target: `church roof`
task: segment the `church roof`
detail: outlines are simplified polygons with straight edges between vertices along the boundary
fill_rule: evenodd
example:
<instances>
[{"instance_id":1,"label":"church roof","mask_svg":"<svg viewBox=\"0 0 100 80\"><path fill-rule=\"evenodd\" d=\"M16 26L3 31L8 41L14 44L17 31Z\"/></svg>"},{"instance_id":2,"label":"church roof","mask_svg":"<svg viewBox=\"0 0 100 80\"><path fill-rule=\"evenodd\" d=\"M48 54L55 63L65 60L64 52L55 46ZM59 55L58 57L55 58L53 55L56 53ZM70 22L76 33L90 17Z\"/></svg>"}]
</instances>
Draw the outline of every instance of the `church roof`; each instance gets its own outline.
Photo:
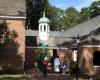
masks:
<instances>
[{"instance_id":1,"label":"church roof","mask_svg":"<svg viewBox=\"0 0 100 80\"><path fill-rule=\"evenodd\" d=\"M26 16L26 5L25 0L0 0L0 16Z\"/></svg>"},{"instance_id":2,"label":"church roof","mask_svg":"<svg viewBox=\"0 0 100 80\"><path fill-rule=\"evenodd\" d=\"M98 16L96 17L84 22L84 23L78 25L68 30L64 31L50 31L50 37L54 37L63 38L76 37L79 35L79 36L83 36L91 34L93 34L91 33L97 31L97 29L99 34L100 34L100 30L98 30L100 28L100 16ZM38 31L35 31L35 32L31 30L32 31L28 30L26 32L26 36L29 35L27 36L32 35L30 36L34 35L33 36L38 36ZM37 35L35 35L35 34L36 34Z\"/></svg>"},{"instance_id":3,"label":"church roof","mask_svg":"<svg viewBox=\"0 0 100 80\"><path fill-rule=\"evenodd\" d=\"M42 23L46 23L50 22L48 18L44 17L41 17L43 18L39 18L41 19L37 22Z\"/></svg>"},{"instance_id":4,"label":"church roof","mask_svg":"<svg viewBox=\"0 0 100 80\"><path fill-rule=\"evenodd\" d=\"M96 17L82 23L78 25L73 28L72 28L65 32L71 32L69 33L70 37L77 37L79 34L79 36L83 36L91 34L95 31L100 28L100 16L98 16ZM99 33L100 35L100 32Z\"/></svg>"},{"instance_id":5,"label":"church roof","mask_svg":"<svg viewBox=\"0 0 100 80\"><path fill-rule=\"evenodd\" d=\"M66 37L77 37L78 35L81 36L89 35L90 34L96 30L100 28L100 16L96 16L98 17L93 18L78 25L72 28L65 31L51 31L50 34L51 37L63 37L61 38ZM100 32L99 31L99 33L100 33Z\"/></svg>"},{"instance_id":6,"label":"church roof","mask_svg":"<svg viewBox=\"0 0 100 80\"><path fill-rule=\"evenodd\" d=\"M50 31L50 37L52 41L49 42L49 45L51 45L51 43L55 43L53 45L55 44L57 46L62 46L60 45L67 46L72 46L75 45L73 46L77 45L76 42L75 38L79 37L78 36L78 34L81 38L81 43L84 43L84 40L88 40L88 38L91 34L93 36L91 38L96 40L99 45L100 43L100 16L98 16L96 17L84 22L84 23L78 25L68 30L64 31ZM26 36L38 36L38 31L28 30L26 32Z\"/></svg>"}]
</instances>

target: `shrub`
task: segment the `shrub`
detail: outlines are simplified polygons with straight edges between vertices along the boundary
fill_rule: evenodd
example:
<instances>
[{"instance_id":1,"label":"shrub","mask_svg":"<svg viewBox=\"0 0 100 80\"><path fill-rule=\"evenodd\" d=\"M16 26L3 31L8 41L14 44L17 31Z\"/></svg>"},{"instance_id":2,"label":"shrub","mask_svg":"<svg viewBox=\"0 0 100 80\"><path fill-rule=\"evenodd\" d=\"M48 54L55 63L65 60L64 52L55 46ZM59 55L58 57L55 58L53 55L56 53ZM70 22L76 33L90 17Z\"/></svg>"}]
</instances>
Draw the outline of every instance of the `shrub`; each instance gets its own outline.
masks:
<instances>
[{"instance_id":1,"label":"shrub","mask_svg":"<svg viewBox=\"0 0 100 80\"><path fill-rule=\"evenodd\" d=\"M72 63L70 67L70 74L72 74L74 76L78 75L76 74L81 75L81 73L79 68L77 64L76 63Z\"/></svg>"},{"instance_id":2,"label":"shrub","mask_svg":"<svg viewBox=\"0 0 100 80\"><path fill-rule=\"evenodd\" d=\"M9 67L4 67L0 70L0 74L16 74L24 72L22 71L24 70L18 70L17 68Z\"/></svg>"}]
</instances>

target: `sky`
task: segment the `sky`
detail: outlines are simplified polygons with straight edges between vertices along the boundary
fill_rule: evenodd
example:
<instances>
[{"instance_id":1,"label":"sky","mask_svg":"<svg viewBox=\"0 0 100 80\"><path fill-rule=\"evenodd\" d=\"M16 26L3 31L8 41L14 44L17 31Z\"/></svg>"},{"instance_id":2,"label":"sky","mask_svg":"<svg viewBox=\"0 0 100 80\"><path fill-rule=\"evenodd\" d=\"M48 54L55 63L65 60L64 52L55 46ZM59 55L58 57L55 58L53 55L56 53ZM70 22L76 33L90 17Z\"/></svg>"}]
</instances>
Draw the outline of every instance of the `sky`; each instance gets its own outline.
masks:
<instances>
[{"instance_id":1,"label":"sky","mask_svg":"<svg viewBox=\"0 0 100 80\"><path fill-rule=\"evenodd\" d=\"M100 1L98 0L49 0L50 3L55 6L62 9L65 9L69 7L73 7L77 9L78 11L82 10L80 9L84 7L89 7L90 6L92 2L96 1Z\"/></svg>"}]
</instances>

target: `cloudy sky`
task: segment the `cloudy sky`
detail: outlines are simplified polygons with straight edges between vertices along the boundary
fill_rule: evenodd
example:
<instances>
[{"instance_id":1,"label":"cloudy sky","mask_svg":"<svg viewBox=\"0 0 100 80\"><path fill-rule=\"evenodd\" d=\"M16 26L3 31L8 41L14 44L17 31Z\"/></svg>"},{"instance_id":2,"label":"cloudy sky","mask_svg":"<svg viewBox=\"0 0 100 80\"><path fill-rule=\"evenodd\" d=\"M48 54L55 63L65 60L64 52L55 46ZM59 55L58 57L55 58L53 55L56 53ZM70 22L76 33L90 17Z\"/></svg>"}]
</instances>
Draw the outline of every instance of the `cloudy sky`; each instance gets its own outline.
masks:
<instances>
[{"instance_id":1,"label":"cloudy sky","mask_svg":"<svg viewBox=\"0 0 100 80\"><path fill-rule=\"evenodd\" d=\"M100 1L98 0L49 0L49 2L53 5L62 9L65 9L69 7L75 7L79 12L82 7L86 7L90 6L92 2L96 1Z\"/></svg>"}]
</instances>

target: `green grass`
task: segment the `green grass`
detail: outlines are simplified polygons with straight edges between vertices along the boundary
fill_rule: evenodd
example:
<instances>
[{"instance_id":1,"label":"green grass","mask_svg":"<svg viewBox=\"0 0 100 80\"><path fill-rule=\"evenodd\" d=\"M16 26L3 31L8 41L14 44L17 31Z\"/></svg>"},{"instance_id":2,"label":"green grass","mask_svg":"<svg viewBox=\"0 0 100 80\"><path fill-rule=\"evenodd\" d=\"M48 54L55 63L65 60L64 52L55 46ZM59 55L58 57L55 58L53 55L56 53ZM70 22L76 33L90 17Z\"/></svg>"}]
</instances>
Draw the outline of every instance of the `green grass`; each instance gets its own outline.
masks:
<instances>
[{"instance_id":1,"label":"green grass","mask_svg":"<svg viewBox=\"0 0 100 80\"><path fill-rule=\"evenodd\" d=\"M28 80L27 77L2 77L4 78L0 78L0 80ZM33 79L31 80L35 80L37 79Z\"/></svg>"},{"instance_id":2,"label":"green grass","mask_svg":"<svg viewBox=\"0 0 100 80\"><path fill-rule=\"evenodd\" d=\"M4 78L0 78L0 80L27 80L27 78L25 77L17 77L19 78L13 77L2 77Z\"/></svg>"}]
</instances>

